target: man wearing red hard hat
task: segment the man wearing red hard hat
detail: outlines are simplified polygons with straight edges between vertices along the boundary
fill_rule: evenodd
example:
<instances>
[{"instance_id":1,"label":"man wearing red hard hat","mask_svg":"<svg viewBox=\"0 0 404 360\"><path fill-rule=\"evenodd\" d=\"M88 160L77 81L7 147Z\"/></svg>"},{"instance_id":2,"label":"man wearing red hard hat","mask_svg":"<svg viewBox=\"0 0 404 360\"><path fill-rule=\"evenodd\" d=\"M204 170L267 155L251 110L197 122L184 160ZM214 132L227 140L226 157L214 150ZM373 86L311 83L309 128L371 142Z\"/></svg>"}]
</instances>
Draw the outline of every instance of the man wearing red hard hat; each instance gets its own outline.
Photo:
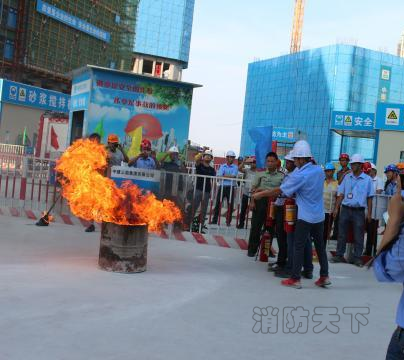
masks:
<instances>
[{"instance_id":1,"label":"man wearing red hard hat","mask_svg":"<svg viewBox=\"0 0 404 360\"><path fill-rule=\"evenodd\" d=\"M145 169L156 169L157 165L156 161L151 155L152 152L151 143L148 139L143 139L141 143L140 149L141 151L140 155L130 160L128 165L136 168Z\"/></svg>"}]
</instances>

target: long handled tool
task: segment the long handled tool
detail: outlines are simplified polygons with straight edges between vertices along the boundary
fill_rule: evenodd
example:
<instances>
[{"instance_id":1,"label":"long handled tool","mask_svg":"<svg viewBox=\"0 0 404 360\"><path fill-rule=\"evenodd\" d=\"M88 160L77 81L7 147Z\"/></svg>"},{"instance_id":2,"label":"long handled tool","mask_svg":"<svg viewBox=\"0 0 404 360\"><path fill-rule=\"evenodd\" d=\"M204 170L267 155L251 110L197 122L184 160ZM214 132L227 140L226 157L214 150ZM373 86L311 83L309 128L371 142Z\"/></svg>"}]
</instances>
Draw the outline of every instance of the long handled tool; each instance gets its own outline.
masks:
<instances>
[{"instance_id":1,"label":"long handled tool","mask_svg":"<svg viewBox=\"0 0 404 360\"><path fill-rule=\"evenodd\" d=\"M62 195L60 192L59 194L51 206L45 214L36 222L36 226L48 226L50 221L49 218L49 216L51 212L61 197Z\"/></svg>"}]
</instances>

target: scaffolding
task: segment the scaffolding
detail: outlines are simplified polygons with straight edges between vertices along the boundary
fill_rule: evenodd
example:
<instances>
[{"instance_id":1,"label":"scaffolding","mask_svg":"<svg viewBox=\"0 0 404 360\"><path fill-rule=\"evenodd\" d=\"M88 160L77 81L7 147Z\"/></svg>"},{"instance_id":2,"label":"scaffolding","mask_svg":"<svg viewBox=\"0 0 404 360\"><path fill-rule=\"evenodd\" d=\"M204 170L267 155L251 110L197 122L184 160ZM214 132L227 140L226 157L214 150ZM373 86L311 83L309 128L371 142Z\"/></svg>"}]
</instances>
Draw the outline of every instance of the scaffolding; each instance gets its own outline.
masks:
<instances>
[{"instance_id":1,"label":"scaffolding","mask_svg":"<svg viewBox=\"0 0 404 360\"><path fill-rule=\"evenodd\" d=\"M11 61L5 58L3 47L1 75L11 72L11 78L18 81L28 82L34 78L42 78L42 82L54 83L63 82L68 83L67 73L74 69L90 64L122 70L130 70L132 65L134 37L138 0L46 0L47 3L110 33L111 37L110 42L106 42L74 28L41 13L36 10L37 1L25 0L9 0L10 5L6 5L18 10L18 18L16 30L5 34L5 38L15 40L14 56ZM2 23L1 28L7 31L7 27Z\"/></svg>"}]
</instances>

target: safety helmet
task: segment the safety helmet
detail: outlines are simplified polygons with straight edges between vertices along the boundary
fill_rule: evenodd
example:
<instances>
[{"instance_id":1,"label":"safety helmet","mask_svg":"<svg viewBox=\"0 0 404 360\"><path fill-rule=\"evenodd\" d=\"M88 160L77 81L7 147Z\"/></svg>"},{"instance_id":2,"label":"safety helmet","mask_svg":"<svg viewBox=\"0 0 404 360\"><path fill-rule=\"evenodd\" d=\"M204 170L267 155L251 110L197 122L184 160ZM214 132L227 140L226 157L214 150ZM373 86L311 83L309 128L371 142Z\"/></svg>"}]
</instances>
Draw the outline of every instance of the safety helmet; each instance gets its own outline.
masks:
<instances>
[{"instance_id":1,"label":"safety helmet","mask_svg":"<svg viewBox=\"0 0 404 360\"><path fill-rule=\"evenodd\" d=\"M285 160L290 161L294 161L293 154L293 152L291 151L285 156Z\"/></svg>"},{"instance_id":2,"label":"safety helmet","mask_svg":"<svg viewBox=\"0 0 404 360\"><path fill-rule=\"evenodd\" d=\"M374 163L370 163L371 165L371 169L377 170L376 165Z\"/></svg>"},{"instance_id":3,"label":"safety helmet","mask_svg":"<svg viewBox=\"0 0 404 360\"><path fill-rule=\"evenodd\" d=\"M309 143L305 140L299 140L294 144L293 153L293 157L296 158L312 158L312 154L311 149Z\"/></svg>"},{"instance_id":4,"label":"safety helmet","mask_svg":"<svg viewBox=\"0 0 404 360\"><path fill-rule=\"evenodd\" d=\"M170 153L179 153L179 149L175 146L173 146L167 151Z\"/></svg>"},{"instance_id":5,"label":"safety helmet","mask_svg":"<svg viewBox=\"0 0 404 360\"><path fill-rule=\"evenodd\" d=\"M115 144L119 143L119 139L118 135L114 134L109 134L107 140L108 143L115 143Z\"/></svg>"},{"instance_id":6,"label":"safety helmet","mask_svg":"<svg viewBox=\"0 0 404 360\"><path fill-rule=\"evenodd\" d=\"M400 173L403 173L404 169L404 163L401 162L396 165Z\"/></svg>"},{"instance_id":7,"label":"safety helmet","mask_svg":"<svg viewBox=\"0 0 404 360\"><path fill-rule=\"evenodd\" d=\"M205 156L211 156L209 157L213 158L213 153L212 151L207 149L207 150L204 151L202 155L203 159Z\"/></svg>"},{"instance_id":8,"label":"safety helmet","mask_svg":"<svg viewBox=\"0 0 404 360\"><path fill-rule=\"evenodd\" d=\"M398 173L400 172L398 168L395 164L391 164L387 166L386 165L384 172L385 173L390 172L388 171L392 171L394 173Z\"/></svg>"},{"instance_id":9,"label":"safety helmet","mask_svg":"<svg viewBox=\"0 0 404 360\"><path fill-rule=\"evenodd\" d=\"M324 168L325 171L329 171L330 170L334 171L335 169L335 167L333 163L330 162L326 164Z\"/></svg>"},{"instance_id":10,"label":"safety helmet","mask_svg":"<svg viewBox=\"0 0 404 360\"><path fill-rule=\"evenodd\" d=\"M234 157L235 159L236 155L235 152L231 150L229 150L228 152L227 150L226 157Z\"/></svg>"},{"instance_id":11,"label":"safety helmet","mask_svg":"<svg viewBox=\"0 0 404 360\"><path fill-rule=\"evenodd\" d=\"M147 150L151 150L151 142L147 139L143 139L141 143L141 147L142 151L143 149Z\"/></svg>"},{"instance_id":12,"label":"safety helmet","mask_svg":"<svg viewBox=\"0 0 404 360\"><path fill-rule=\"evenodd\" d=\"M352 157L350 161L351 165L353 163L359 163L363 164L365 162L363 156L359 154L355 154L353 155L352 156Z\"/></svg>"},{"instance_id":13,"label":"safety helmet","mask_svg":"<svg viewBox=\"0 0 404 360\"><path fill-rule=\"evenodd\" d=\"M350 158L348 154L344 153L342 153L339 158L339 160L345 160L350 161Z\"/></svg>"},{"instance_id":14,"label":"safety helmet","mask_svg":"<svg viewBox=\"0 0 404 360\"><path fill-rule=\"evenodd\" d=\"M372 169L372 164L369 162L365 162L362 167L363 172L367 174L369 174L371 169Z\"/></svg>"}]
</instances>

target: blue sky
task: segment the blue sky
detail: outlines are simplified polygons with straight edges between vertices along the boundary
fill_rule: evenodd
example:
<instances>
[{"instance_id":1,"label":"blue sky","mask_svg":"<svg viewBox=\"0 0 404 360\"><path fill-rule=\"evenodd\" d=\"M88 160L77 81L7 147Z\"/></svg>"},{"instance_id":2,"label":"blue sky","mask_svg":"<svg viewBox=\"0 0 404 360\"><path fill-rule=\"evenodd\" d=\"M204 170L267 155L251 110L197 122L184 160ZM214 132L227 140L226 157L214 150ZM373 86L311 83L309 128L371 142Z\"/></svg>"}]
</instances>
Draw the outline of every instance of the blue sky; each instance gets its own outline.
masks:
<instances>
[{"instance_id":1,"label":"blue sky","mask_svg":"<svg viewBox=\"0 0 404 360\"><path fill-rule=\"evenodd\" d=\"M195 142L213 147L215 154L220 156L228 149L239 150L245 91L248 64L256 59L264 59L286 54L289 50L294 4L294 0L251 0L247 1L215 0L196 0L189 68L183 73L183 80L203 84L203 88L195 90L191 118L190 139ZM302 46L303 50L342 42L355 43L359 46L391 53L395 53L400 36L404 29L404 0L306 0Z\"/></svg>"}]
</instances>

